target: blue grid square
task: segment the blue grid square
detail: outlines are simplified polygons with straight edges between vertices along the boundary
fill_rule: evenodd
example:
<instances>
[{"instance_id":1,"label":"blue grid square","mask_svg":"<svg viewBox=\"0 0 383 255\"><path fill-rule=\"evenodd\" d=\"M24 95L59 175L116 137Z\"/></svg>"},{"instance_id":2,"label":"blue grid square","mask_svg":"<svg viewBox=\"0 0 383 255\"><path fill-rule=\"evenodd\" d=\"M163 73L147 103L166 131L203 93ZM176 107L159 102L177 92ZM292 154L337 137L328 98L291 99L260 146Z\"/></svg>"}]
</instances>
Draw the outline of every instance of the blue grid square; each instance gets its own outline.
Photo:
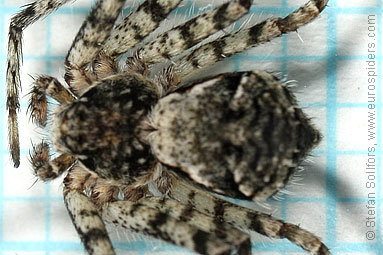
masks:
<instances>
[{"instance_id":1,"label":"blue grid square","mask_svg":"<svg viewBox=\"0 0 383 255\"><path fill-rule=\"evenodd\" d=\"M326 78L326 74L327 66L326 61L322 60L308 60L305 58L303 59L287 61L287 79L294 79L297 83L291 88L295 93L296 97L301 104L313 103L320 104L325 104L327 99L327 90L326 86L327 82ZM303 69L307 70L304 72L300 71ZM310 80L306 79L311 76Z\"/></svg>"},{"instance_id":2,"label":"blue grid square","mask_svg":"<svg viewBox=\"0 0 383 255\"><path fill-rule=\"evenodd\" d=\"M366 81L367 83L366 77L360 75L361 72L365 72L366 62L365 60L342 60L337 62L337 102L342 103L367 103L368 97L367 98L368 89L365 85Z\"/></svg>"},{"instance_id":3,"label":"blue grid square","mask_svg":"<svg viewBox=\"0 0 383 255\"><path fill-rule=\"evenodd\" d=\"M367 198L369 190L366 187L366 164L367 160L365 155L337 155L337 162L337 196L338 198L357 199L363 199ZM343 165L345 167L339 167ZM360 167L365 166L362 168Z\"/></svg>"},{"instance_id":4,"label":"blue grid square","mask_svg":"<svg viewBox=\"0 0 383 255\"><path fill-rule=\"evenodd\" d=\"M31 242L42 241L45 239L46 231L45 218L46 214L44 202L40 202L33 200L21 200L9 201L5 201L3 205L3 222L2 227L3 237L2 235L3 240L7 242L11 241L16 242ZM30 211L36 211L40 213L37 215L33 214L31 215L22 213ZM18 212L15 215L15 211Z\"/></svg>"},{"instance_id":5,"label":"blue grid square","mask_svg":"<svg viewBox=\"0 0 383 255\"><path fill-rule=\"evenodd\" d=\"M365 56L368 52L368 45L369 41L368 30L368 14L353 14L341 14L337 15L337 25L338 23L337 32L337 53L341 56ZM350 34L355 34L351 31L358 31L356 36L350 36ZM348 26L348 24L352 23L352 26Z\"/></svg>"},{"instance_id":6,"label":"blue grid square","mask_svg":"<svg viewBox=\"0 0 383 255\"><path fill-rule=\"evenodd\" d=\"M367 149L371 141L367 140L368 115L368 110L365 108L340 108L337 112L337 142L336 149L342 151L363 151ZM357 134L365 134L367 135L354 135ZM347 128L351 126L353 128Z\"/></svg>"},{"instance_id":7,"label":"blue grid square","mask_svg":"<svg viewBox=\"0 0 383 255\"><path fill-rule=\"evenodd\" d=\"M376 234L377 228L367 228L366 225L366 218L368 215L366 212L366 203L350 202L337 202L336 213L337 220L336 231L336 241L342 243L346 243L346 245L350 245L364 243L368 243L372 244L376 242L376 239L371 241L367 240L366 236L366 232L372 229L374 229ZM365 218L361 218L362 215Z\"/></svg>"},{"instance_id":8,"label":"blue grid square","mask_svg":"<svg viewBox=\"0 0 383 255\"><path fill-rule=\"evenodd\" d=\"M24 169L20 170L13 169L13 165L10 161L9 155L4 155L3 160L5 169L12 169L9 171L4 171L3 178L4 183L14 183L17 179L17 185L4 185L3 190L3 196L8 199L27 198L29 199L34 198L34 199L41 198L45 196L46 186L43 182L38 182L31 187L33 183L36 178L32 173L32 169ZM21 160L21 164L26 164L28 166L29 162L24 156Z\"/></svg>"},{"instance_id":9,"label":"blue grid square","mask_svg":"<svg viewBox=\"0 0 383 255\"><path fill-rule=\"evenodd\" d=\"M73 38L75 38L77 32L80 28L82 23L85 19L87 14L86 12L74 13L61 13L50 16L50 23L49 30L52 35L49 40L50 50L50 54L54 56L65 56L72 43ZM61 24L68 23L68 25L64 26Z\"/></svg>"},{"instance_id":10,"label":"blue grid square","mask_svg":"<svg viewBox=\"0 0 383 255\"><path fill-rule=\"evenodd\" d=\"M287 37L287 55L295 55L302 56L303 60L311 56L326 56L327 52L327 28L328 22L326 22L327 18L327 14L321 14L320 18L313 21L311 24L316 26L316 29L313 29L309 26L305 26L299 29L297 33L293 33ZM315 46L313 46L312 42L315 42Z\"/></svg>"},{"instance_id":11,"label":"blue grid square","mask_svg":"<svg viewBox=\"0 0 383 255\"><path fill-rule=\"evenodd\" d=\"M51 217L49 229L49 240L55 242L71 242L80 243L77 232L72 226L72 222L66 209L63 200L55 201L50 202L50 209L49 207Z\"/></svg>"},{"instance_id":12,"label":"blue grid square","mask_svg":"<svg viewBox=\"0 0 383 255\"><path fill-rule=\"evenodd\" d=\"M318 236L324 237L327 229L326 224L326 204L322 202L317 202L312 201L308 202L289 202L286 206L286 220L291 223L297 224L301 227L305 229L310 229L310 233L311 232ZM304 212L305 213L298 214L295 212L298 211ZM321 239L326 243L326 237ZM307 209L310 208L310 210Z\"/></svg>"},{"instance_id":13,"label":"blue grid square","mask_svg":"<svg viewBox=\"0 0 383 255\"><path fill-rule=\"evenodd\" d=\"M290 194L286 199L294 201L296 198L312 200L315 201L315 200L322 201L319 199L325 199L327 195L326 192L326 174L323 170L326 166L326 159L325 155L315 155L308 158L306 163L305 161L302 165L310 165L310 167L304 167L302 171L297 172L296 177L293 177L291 181L295 184L288 185L287 189ZM298 179L295 183L294 179Z\"/></svg>"}]
</instances>

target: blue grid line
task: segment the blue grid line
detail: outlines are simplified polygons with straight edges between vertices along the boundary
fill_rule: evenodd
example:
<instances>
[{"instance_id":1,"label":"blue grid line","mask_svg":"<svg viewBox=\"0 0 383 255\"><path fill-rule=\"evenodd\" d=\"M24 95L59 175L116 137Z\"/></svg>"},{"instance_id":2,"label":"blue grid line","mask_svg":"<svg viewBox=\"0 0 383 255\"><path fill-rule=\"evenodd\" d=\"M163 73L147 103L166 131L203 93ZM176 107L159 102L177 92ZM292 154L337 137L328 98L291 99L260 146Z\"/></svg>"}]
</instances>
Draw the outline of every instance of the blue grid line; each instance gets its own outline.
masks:
<instances>
[{"instance_id":1,"label":"blue grid line","mask_svg":"<svg viewBox=\"0 0 383 255\"><path fill-rule=\"evenodd\" d=\"M3 229L4 209L4 205L3 201L4 193L4 159L3 154L1 154L0 161L0 243L2 243L3 239ZM0 36L1 52L5 52L5 38L4 34L5 34L4 28L5 24L5 17L4 12L1 6L4 6L4 0L0 0ZM5 98L5 91L4 89L0 89L0 96L2 99ZM1 56L0 57L0 64L4 66L5 66L5 57ZM4 75L0 75L0 82L1 84L5 84L5 79ZM4 118L0 118L0 127L5 127ZM6 139L2 136L0 136L0 144L4 144ZM1 68L0 68L1 71L3 69Z\"/></svg>"},{"instance_id":2,"label":"blue grid line","mask_svg":"<svg viewBox=\"0 0 383 255\"><path fill-rule=\"evenodd\" d=\"M337 247L336 240L336 227L333 220L336 216L335 214L336 202L331 195L336 194L336 183L334 182L336 174L336 152L335 154L336 143L336 119L336 61L327 61L327 68L326 75L327 79L326 98L327 105L326 112L326 135L327 133L326 142L326 195L327 199L326 204L326 239L329 247ZM337 28L336 9L331 7L327 9L327 59L332 59L336 57L336 53L337 45L333 45L333 42L337 42ZM336 0L332 0L331 6L337 6ZM329 47L330 44L334 47Z\"/></svg>"},{"instance_id":3,"label":"blue grid line","mask_svg":"<svg viewBox=\"0 0 383 255\"><path fill-rule=\"evenodd\" d=\"M382 140L382 130L378 127L382 127L382 115L381 117L383 106L382 108L383 99L382 95L383 85L382 73L383 51L383 27L382 29L383 21L382 17L383 11L383 0L378 0L378 5L381 11L377 13L377 27L378 31L377 36L378 45L377 50L377 54L379 58L376 63L377 63L377 70L378 74L377 81L377 102L379 102L377 106L377 141L378 145L377 150L377 155L381 155L377 157L377 167L376 171L377 175L377 185L376 189L377 195L377 204L378 212L382 213L381 209L382 203L381 189L382 187L382 177L381 173L382 165L382 158L381 156L383 151ZM381 228L382 224L381 219L381 215L378 213L377 216L377 241L380 245L380 254L383 255L383 246L381 232Z\"/></svg>"}]
</instances>

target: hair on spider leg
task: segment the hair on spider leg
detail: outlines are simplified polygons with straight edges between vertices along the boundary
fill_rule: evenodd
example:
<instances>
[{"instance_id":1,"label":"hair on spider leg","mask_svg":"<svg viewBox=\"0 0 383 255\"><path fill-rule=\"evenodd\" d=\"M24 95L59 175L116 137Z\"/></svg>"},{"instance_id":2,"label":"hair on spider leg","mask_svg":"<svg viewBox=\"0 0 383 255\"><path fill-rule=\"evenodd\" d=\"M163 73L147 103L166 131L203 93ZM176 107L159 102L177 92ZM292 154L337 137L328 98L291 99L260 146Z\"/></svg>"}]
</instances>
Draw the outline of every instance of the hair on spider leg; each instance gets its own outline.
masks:
<instances>
[{"instance_id":1,"label":"hair on spider leg","mask_svg":"<svg viewBox=\"0 0 383 255\"><path fill-rule=\"evenodd\" d=\"M266 210L270 211L272 208L269 202L267 201L255 201L254 203L258 206Z\"/></svg>"},{"instance_id":2,"label":"hair on spider leg","mask_svg":"<svg viewBox=\"0 0 383 255\"><path fill-rule=\"evenodd\" d=\"M40 144L37 144L37 145L32 142L32 140L29 142L31 142L32 150L29 150L29 155L28 160L30 165L34 165L35 163L35 159L36 155L34 155L39 146L43 143L44 143L44 139ZM32 173L35 178L35 179L31 185L28 189L29 191L38 181L42 181L42 179L38 176L37 172L33 171ZM48 155L49 158L52 155Z\"/></svg>"},{"instance_id":3,"label":"hair on spider leg","mask_svg":"<svg viewBox=\"0 0 383 255\"><path fill-rule=\"evenodd\" d=\"M251 13L253 14L249 15L249 17L245 17L245 19L240 25L239 23L239 28L237 29L238 31L244 29L248 28L253 22L253 17L254 19L255 14ZM234 24L233 25L234 27Z\"/></svg>"},{"instance_id":4,"label":"hair on spider leg","mask_svg":"<svg viewBox=\"0 0 383 255\"><path fill-rule=\"evenodd\" d=\"M301 37L298 31L296 31L296 34L299 39L303 45L304 41L302 37Z\"/></svg>"},{"instance_id":5,"label":"hair on spider leg","mask_svg":"<svg viewBox=\"0 0 383 255\"><path fill-rule=\"evenodd\" d=\"M29 188L26 189L29 190L40 180L38 177L37 177L35 177L35 181L33 182Z\"/></svg>"},{"instance_id":6,"label":"hair on spider leg","mask_svg":"<svg viewBox=\"0 0 383 255\"><path fill-rule=\"evenodd\" d=\"M296 171L292 176L287 185L291 184L290 183L294 185L305 185L304 183L300 183L303 179L304 181L303 175L304 177L304 170L300 170L302 171ZM301 168L303 168L302 166Z\"/></svg>"},{"instance_id":7,"label":"hair on spider leg","mask_svg":"<svg viewBox=\"0 0 383 255\"><path fill-rule=\"evenodd\" d=\"M195 9L196 1L192 1L190 8L189 8L187 17L193 17L193 16Z\"/></svg>"},{"instance_id":8,"label":"hair on spider leg","mask_svg":"<svg viewBox=\"0 0 383 255\"><path fill-rule=\"evenodd\" d=\"M298 87L299 83L297 80L291 79L292 80L287 79L287 76L284 77L285 80L283 81L282 82L283 85L290 89L291 88L293 88Z\"/></svg>"},{"instance_id":9,"label":"hair on spider leg","mask_svg":"<svg viewBox=\"0 0 383 255\"><path fill-rule=\"evenodd\" d=\"M290 89L293 88L298 87L299 83L297 80L293 79L289 79L289 75L282 72L274 71L267 71L276 78L281 84L283 86Z\"/></svg>"},{"instance_id":10,"label":"hair on spider leg","mask_svg":"<svg viewBox=\"0 0 383 255\"><path fill-rule=\"evenodd\" d=\"M279 202L282 201L283 201L284 198L282 193L279 192L275 194L270 198L272 199Z\"/></svg>"},{"instance_id":11,"label":"hair on spider leg","mask_svg":"<svg viewBox=\"0 0 383 255\"><path fill-rule=\"evenodd\" d=\"M206 5L198 8L198 14L201 14L214 8L214 4L210 3Z\"/></svg>"},{"instance_id":12,"label":"hair on spider leg","mask_svg":"<svg viewBox=\"0 0 383 255\"><path fill-rule=\"evenodd\" d=\"M285 186L272 196L271 198L276 200L279 201L283 201L283 200L286 195L291 196L292 196L297 193L296 192L295 190L293 191L290 190L296 186L305 186L307 185L303 182L304 180L303 175L305 175L306 171L305 166L302 162L296 169L295 171L290 177L288 181Z\"/></svg>"},{"instance_id":13,"label":"hair on spider leg","mask_svg":"<svg viewBox=\"0 0 383 255\"><path fill-rule=\"evenodd\" d=\"M290 196L294 194L294 193L288 190L292 185L292 183L288 183L290 184L285 184L287 185L283 188L279 190L275 194L271 196L271 200L272 199L279 201L283 201L286 195Z\"/></svg>"},{"instance_id":14,"label":"hair on spider leg","mask_svg":"<svg viewBox=\"0 0 383 255\"><path fill-rule=\"evenodd\" d=\"M290 186L305 186L307 185L303 182L304 180L304 178L299 177L294 180L290 181Z\"/></svg>"},{"instance_id":15,"label":"hair on spider leg","mask_svg":"<svg viewBox=\"0 0 383 255\"><path fill-rule=\"evenodd\" d=\"M107 230L110 235L112 240L120 243L120 246L116 251L118 255L120 250L122 254L127 248L129 243L145 242L145 246L151 248L147 248L152 252L154 252L157 250L163 249L165 245L164 243L160 243L154 238L149 237L151 236L145 236L139 233L133 232L134 231L129 231L117 225L118 224L107 224L106 226Z\"/></svg>"},{"instance_id":16,"label":"hair on spider leg","mask_svg":"<svg viewBox=\"0 0 383 255\"><path fill-rule=\"evenodd\" d=\"M284 186L286 187L281 189L277 192L279 192L284 195L289 195L290 196L294 194L295 193L288 190L288 186Z\"/></svg>"},{"instance_id":17,"label":"hair on spider leg","mask_svg":"<svg viewBox=\"0 0 383 255\"><path fill-rule=\"evenodd\" d=\"M303 161L308 163L311 164L315 163L315 160L313 158L317 157L316 156L312 154L309 154Z\"/></svg>"}]
</instances>

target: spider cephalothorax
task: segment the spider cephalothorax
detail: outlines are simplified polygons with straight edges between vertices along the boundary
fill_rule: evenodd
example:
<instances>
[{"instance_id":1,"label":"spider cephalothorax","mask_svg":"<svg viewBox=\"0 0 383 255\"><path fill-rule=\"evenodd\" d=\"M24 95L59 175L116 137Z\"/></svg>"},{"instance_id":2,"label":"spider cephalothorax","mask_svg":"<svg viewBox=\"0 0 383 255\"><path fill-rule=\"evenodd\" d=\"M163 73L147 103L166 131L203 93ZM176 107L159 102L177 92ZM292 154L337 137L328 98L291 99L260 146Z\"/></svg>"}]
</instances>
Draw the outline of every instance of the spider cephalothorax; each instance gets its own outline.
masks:
<instances>
[{"instance_id":1,"label":"spider cephalothorax","mask_svg":"<svg viewBox=\"0 0 383 255\"><path fill-rule=\"evenodd\" d=\"M191 51L187 50L246 14L251 6L252 0L233 0L198 16L160 35L148 43L138 46L132 57L128 57L124 66L119 65L120 56L138 44L155 29L178 4L180 0L146 0L134 12L115 25L125 0L99 0L83 24L74 41L65 60L65 86L51 76L40 76L35 80L29 107L32 118L38 125L45 126L47 122L47 94L61 104L54 113L50 139L59 156L50 160L49 144L45 141L34 147L31 158L34 171L39 178L45 181L53 179L67 171L64 183L64 198L67 209L87 251L91 254L115 254L104 225L105 221L148 234L203 254L251 254L251 244L249 236L238 229L249 229L274 238L287 238L313 254L328 255L330 251L317 237L295 225L287 223L260 212L235 205L214 195L218 193L236 198L265 200L284 187L302 160L320 140L320 134L299 107L293 95L275 75L263 71L233 72L185 82L201 69L236 53L266 42L285 33L295 30L315 18L326 6L328 0L312 0L286 17L270 19L248 28L223 36L197 47ZM70 0L39 0L29 5L11 20L7 72L10 145L15 166L19 166L19 151L16 112L18 108L19 65L21 54L21 32L25 27ZM150 66L168 59L172 60L169 66L156 74ZM175 58L184 51L185 55Z\"/></svg>"},{"instance_id":2,"label":"spider cephalothorax","mask_svg":"<svg viewBox=\"0 0 383 255\"><path fill-rule=\"evenodd\" d=\"M53 141L61 151L75 155L82 164L104 178L110 178L130 183L135 178L153 169L156 160L150 150L150 146L145 141L147 115L159 98L152 86L152 82L140 75L124 74L117 74L98 82L88 90L77 100L60 110L54 124L53 135Z\"/></svg>"}]
</instances>

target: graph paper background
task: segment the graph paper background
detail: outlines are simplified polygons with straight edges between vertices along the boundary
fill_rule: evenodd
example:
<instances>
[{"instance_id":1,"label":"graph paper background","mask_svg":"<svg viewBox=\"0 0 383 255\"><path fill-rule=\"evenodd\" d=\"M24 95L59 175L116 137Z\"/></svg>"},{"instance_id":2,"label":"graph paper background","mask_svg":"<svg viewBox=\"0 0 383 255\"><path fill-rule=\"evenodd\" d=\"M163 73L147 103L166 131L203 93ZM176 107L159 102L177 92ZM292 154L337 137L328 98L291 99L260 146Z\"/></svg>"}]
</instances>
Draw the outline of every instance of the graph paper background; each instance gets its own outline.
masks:
<instances>
[{"instance_id":1,"label":"graph paper background","mask_svg":"<svg viewBox=\"0 0 383 255\"><path fill-rule=\"evenodd\" d=\"M212 68L210 72L239 70L262 69L280 71L290 79L297 80L298 84L294 89L302 105L325 136L323 141L314 151L310 162L305 163L304 179L299 186L289 187L290 194L281 201L270 201L270 209L261 209L287 221L298 224L320 236L327 245L332 248L332 253L340 255L383 255L381 200L382 175L378 172L382 169L381 157L382 151L382 61L383 39L382 0L330 0L329 6L319 18L299 31L275 40L271 43L235 56ZM20 169L13 169L8 152L4 87L0 92L1 119L0 123L0 255L45 254L84 254L84 250L72 226L63 204L61 192L60 180L45 184L38 182L31 189L34 179L27 158L31 143L40 141L36 133L45 133L29 123L26 115L27 97L22 98L22 110L19 116L20 123L22 160ZM23 96L27 92L32 80L28 75L47 74L62 78L63 74L63 58L92 3L90 0L79 0L71 5L67 5L42 21L25 30L24 45L24 60L22 72ZM110 229L118 254L189 254L182 249L123 231ZM256 0L251 10L253 23L272 16L284 16L305 2L305 0ZM25 0L0 0L0 84L5 84L5 71L7 32L10 16L18 11L18 7L29 2ZM375 119L376 136L372 141L368 141L368 74L367 65L369 45L375 43L376 98ZM254 255L290 255L307 254L287 241L273 240L254 236ZM368 147L372 144L376 149L374 156L376 167L372 174L366 174L366 163L368 159ZM185 17L189 12L192 1L188 0L178 11L178 17ZM196 11L212 1L198 0L194 9ZM368 195L373 193L376 197L370 200L370 210L366 207ZM365 184L369 179L377 185L369 190ZM369 29L375 28L375 38L369 37ZM374 24L369 26L368 16L375 17ZM372 228L365 225L369 222L375 222Z\"/></svg>"}]
</instances>

